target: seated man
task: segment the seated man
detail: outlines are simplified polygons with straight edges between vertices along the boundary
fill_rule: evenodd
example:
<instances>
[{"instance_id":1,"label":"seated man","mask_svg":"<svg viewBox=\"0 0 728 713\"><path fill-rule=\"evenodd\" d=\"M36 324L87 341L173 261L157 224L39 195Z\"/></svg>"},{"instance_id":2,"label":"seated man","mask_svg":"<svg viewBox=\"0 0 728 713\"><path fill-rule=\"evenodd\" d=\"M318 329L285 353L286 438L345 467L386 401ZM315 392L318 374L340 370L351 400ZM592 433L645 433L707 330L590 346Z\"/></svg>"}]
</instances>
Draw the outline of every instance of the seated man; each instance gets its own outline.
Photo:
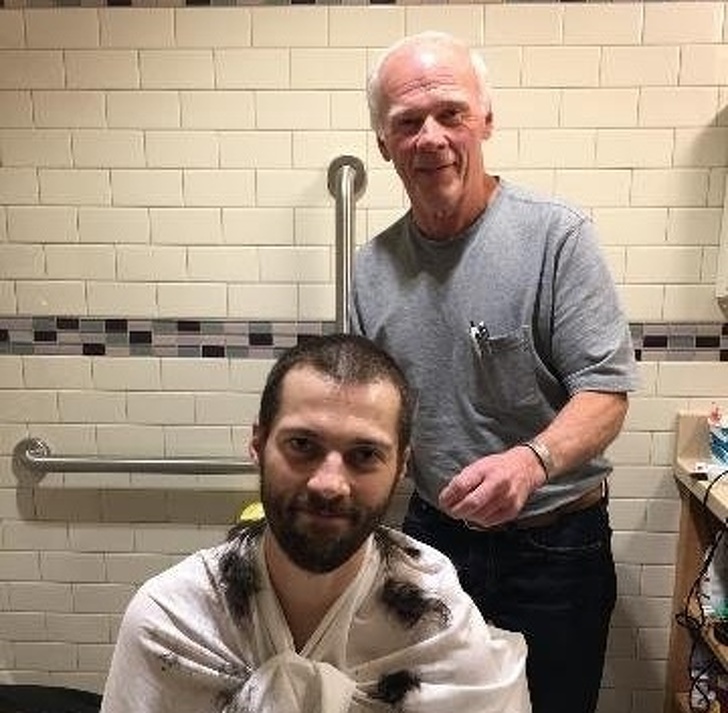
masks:
<instances>
[{"instance_id":1,"label":"seated man","mask_svg":"<svg viewBox=\"0 0 728 713\"><path fill-rule=\"evenodd\" d=\"M489 627L461 588L451 562L434 549L380 525L395 488L406 468L412 415L411 396L403 374L389 356L361 336L336 335L309 340L285 353L273 367L265 386L249 450L259 467L265 519L233 530L226 543L195 554L144 584L133 598L122 623L102 703L102 713L343 713L349 711L408 711L424 713L523 713L530 710L525 674L525 645L521 636Z\"/></svg>"}]
</instances>

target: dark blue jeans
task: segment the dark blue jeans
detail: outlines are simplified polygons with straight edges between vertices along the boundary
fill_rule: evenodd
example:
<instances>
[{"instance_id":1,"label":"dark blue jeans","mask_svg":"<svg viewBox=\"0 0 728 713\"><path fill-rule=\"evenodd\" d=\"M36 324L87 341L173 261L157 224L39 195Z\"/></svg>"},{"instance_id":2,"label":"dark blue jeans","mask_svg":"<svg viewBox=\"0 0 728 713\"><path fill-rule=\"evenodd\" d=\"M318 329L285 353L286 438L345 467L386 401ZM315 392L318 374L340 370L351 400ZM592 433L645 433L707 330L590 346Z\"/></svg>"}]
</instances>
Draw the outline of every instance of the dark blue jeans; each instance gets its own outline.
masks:
<instances>
[{"instance_id":1,"label":"dark blue jeans","mask_svg":"<svg viewBox=\"0 0 728 713\"><path fill-rule=\"evenodd\" d=\"M523 632L528 644L527 674L534 713L593 713L597 704L611 614L616 600L616 578L610 542L611 537L606 500L582 511L565 514L555 524L531 529L502 528L492 532L474 531L438 511L414 494L402 527L405 532L447 554L455 565L464 588L471 596L486 620L504 629Z\"/></svg>"}]
</instances>

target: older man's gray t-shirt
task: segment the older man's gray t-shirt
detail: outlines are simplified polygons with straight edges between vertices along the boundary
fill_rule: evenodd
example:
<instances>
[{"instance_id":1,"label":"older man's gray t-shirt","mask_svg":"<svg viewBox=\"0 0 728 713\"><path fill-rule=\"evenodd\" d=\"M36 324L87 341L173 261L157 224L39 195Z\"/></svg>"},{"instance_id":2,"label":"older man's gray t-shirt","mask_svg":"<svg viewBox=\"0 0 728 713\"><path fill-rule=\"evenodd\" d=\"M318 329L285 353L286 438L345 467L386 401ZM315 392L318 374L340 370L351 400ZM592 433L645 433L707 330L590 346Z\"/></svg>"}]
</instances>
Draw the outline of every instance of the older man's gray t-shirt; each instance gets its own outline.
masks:
<instances>
[{"instance_id":1,"label":"older man's gray t-shirt","mask_svg":"<svg viewBox=\"0 0 728 713\"><path fill-rule=\"evenodd\" d=\"M387 349L405 370L419 395L411 472L421 495L435 506L441 488L466 465L487 454L502 451L541 432L574 393L581 391L624 392L636 388L635 362L628 325L620 307L613 281L602 257L590 218L555 199L539 197L502 180L500 189L486 211L469 229L447 241L428 240L418 232L409 213L359 250L355 262L352 299L352 327ZM546 511L595 486L611 469L605 458L596 458L576 471L564 475L534 492L520 516Z\"/></svg>"}]
</instances>

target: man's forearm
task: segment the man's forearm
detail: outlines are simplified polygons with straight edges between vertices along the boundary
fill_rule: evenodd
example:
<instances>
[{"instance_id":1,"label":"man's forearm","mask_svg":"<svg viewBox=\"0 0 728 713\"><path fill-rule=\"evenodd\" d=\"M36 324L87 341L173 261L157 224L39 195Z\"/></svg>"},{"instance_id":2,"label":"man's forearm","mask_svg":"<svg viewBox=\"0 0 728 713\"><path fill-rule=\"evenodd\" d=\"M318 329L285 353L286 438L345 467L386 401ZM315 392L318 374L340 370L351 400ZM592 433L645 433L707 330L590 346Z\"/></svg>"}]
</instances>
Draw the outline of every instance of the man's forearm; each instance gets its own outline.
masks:
<instances>
[{"instance_id":1,"label":"man's forearm","mask_svg":"<svg viewBox=\"0 0 728 713\"><path fill-rule=\"evenodd\" d=\"M547 447L553 461L553 478L576 467L604 451L620 432L628 408L628 399L626 393L615 393L584 391L574 395L545 430L536 435L536 439Z\"/></svg>"}]
</instances>

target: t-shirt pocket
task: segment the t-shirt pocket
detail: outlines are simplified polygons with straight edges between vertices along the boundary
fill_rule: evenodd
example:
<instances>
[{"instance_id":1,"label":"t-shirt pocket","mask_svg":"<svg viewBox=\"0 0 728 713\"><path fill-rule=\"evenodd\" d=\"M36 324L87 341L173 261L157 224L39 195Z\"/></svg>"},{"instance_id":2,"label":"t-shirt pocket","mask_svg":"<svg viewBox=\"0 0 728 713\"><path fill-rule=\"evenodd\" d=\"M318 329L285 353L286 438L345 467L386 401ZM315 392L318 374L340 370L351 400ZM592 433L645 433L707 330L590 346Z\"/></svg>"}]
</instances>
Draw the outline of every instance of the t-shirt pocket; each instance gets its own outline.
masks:
<instances>
[{"instance_id":1,"label":"t-shirt pocket","mask_svg":"<svg viewBox=\"0 0 728 713\"><path fill-rule=\"evenodd\" d=\"M492 336L482 333L471 340L475 392L479 406L489 413L498 412L512 412L516 409L532 408L542 406L544 401L539 389L536 373L536 360L533 352L530 327L522 326L516 331L502 335Z\"/></svg>"}]
</instances>

